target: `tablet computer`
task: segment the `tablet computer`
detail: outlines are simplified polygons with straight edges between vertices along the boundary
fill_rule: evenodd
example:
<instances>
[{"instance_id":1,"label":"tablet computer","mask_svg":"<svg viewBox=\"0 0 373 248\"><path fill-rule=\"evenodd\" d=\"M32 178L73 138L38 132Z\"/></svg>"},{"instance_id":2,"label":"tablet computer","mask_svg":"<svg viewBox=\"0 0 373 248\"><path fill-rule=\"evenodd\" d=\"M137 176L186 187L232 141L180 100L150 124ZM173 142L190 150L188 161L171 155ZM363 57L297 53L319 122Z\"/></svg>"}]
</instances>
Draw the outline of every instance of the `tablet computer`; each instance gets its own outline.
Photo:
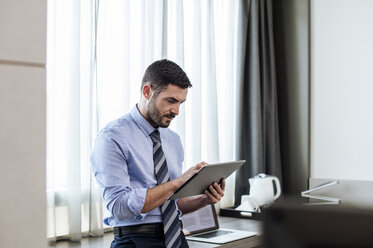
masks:
<instances>
[{"instance_id":1,"label":"tablet computer","mask_svg":"<svg viewBox=\"0 0 373 248\"><path fill-rule=\"evenodd\" d=\"M227 162L211 164L206 165L200 169L188 180L173 193L168 199L176 199L195 195L204 194L204 192L208 187L210 185L215 182L219 183L222 178L226 178L230 175L246 162L244 159L239 161Z\"/></svg>"}]
</instances>

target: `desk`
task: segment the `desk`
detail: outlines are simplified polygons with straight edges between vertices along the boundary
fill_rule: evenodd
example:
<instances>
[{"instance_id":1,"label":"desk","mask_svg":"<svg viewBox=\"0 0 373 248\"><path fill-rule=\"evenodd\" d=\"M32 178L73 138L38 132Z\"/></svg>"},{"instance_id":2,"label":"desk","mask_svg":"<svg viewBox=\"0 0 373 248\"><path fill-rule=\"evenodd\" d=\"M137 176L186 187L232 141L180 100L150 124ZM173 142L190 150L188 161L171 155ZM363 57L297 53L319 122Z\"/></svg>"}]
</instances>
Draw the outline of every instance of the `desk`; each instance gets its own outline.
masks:
<instances>
[{"instance_id":1,"label":"desk","mask_svg":"<svg viewBox=\"0 0 373 248\"><path fill-rule=\"evenodd\" d=\"M220 247L224 248L233 247L237 248L258 247L262 242L262 238L261 234L262 230L262 222L260 221L248 219L244 219L227 217L218 216L220 228L234 229L241 230L253 231L258 232L259 235L244 239L228 243L222 245L207 243L192 241L188 241L190 248L205 248Z\"/></svg>"},{"instance_id":2,"label":"desk","mask_svg":"<svg viewBox=\"0 0 373 248\"><path fill-rule=\"evenodd\" d=\"M79 242L59 241L56 243L49 244L48 248L96 248L109 247L113 239L113 232L107 232L104 236L98 237L94 237L84 238ZM261 232L262 222L249 219L244 219L225 217L219 217L219 223L221 228L226 228L242 230L254 231L259 233ZM237 248L258 247L261 243L261 236L255 236L221 245L206 243L192 241L188 241L190 248L204 248L221 247L225 248L232 247Z\"/></svg>"}]
</instances>

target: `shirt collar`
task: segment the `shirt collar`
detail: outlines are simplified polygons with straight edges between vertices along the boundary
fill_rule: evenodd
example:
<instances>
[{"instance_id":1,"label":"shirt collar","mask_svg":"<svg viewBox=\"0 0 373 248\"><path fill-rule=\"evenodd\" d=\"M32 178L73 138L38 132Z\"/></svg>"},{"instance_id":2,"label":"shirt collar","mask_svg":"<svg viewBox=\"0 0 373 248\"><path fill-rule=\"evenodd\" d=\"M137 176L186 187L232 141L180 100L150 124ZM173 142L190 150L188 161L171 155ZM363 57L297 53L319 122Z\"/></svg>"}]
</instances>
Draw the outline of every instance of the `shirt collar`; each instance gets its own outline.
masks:
<instances>
[{"instance_id":1,"label":"shirt collar","mask_svg":"<svg viewBox=\"0 0 373 248\"><path fill-rule=\"evenodd\" d=\"M151 126L149 122L142 116L137 107L137 105L135 105L131 111L130 114L133 119L135 122L146 136L148 136L156 129L152 126Z\"/></svg>"}]
</instances>

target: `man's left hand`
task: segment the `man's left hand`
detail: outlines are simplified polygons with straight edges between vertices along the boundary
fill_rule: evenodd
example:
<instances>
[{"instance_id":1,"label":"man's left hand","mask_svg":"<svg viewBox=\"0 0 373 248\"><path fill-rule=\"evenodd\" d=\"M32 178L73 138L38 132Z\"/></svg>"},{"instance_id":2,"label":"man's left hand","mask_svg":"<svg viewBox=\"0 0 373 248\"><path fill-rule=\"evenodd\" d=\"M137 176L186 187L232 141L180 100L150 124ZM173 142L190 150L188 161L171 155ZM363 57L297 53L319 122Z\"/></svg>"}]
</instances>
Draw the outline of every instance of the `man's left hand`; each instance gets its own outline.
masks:
<instances>
[{"instance_id":1,"label":"man's left hand","mask_svg":"<svg viewBox=\"0 0 373 248\"><path fill-rule=\"evenodd\" d=\"M212 183L205 191L205 196L207 199L209 203L213 203L214 204L220 201L223 196L224 196L225 186L225 180L226 179L222 178L219 185L217 182Z\"/></svg>"}]
</instances>

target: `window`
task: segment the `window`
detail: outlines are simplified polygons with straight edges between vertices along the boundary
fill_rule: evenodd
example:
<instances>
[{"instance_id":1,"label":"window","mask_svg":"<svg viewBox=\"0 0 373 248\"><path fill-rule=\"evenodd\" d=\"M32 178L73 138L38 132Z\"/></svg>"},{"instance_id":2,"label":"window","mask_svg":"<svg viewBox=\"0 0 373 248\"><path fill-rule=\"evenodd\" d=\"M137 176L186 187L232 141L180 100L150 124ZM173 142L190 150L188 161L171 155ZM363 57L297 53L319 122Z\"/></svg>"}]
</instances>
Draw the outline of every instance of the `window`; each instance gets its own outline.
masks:
<instances>
[{"instance_id":1,"label":"window","mask_svg":"<svg viewBox=\"0 0 373 248\"><path fill-rule=\"evenodd\" d=\"M140 83L145 68L156 59L167 58L176 62L186 71L193 85L189 92L187 101L182 106L180 115L174 120L171 126L181 137L185 149L184 169L202 160L209 162L235 160L236 129L236 109L237 21L238 1L183 1L179 0L161 1L129 1L115 0L107 1L89 0L73 1L49 0L48 4L47 115L47 147L48 237L55 239L62 236L78 241L85 234L101 235L103 231L101 195L90 172L89 157L96 133L108 122L129 111L140 98ZM222 205L233 205L233 198L225 197ZM233 192L234 182L229 182L227 189Z\"/></svg>"}]
</instances>

